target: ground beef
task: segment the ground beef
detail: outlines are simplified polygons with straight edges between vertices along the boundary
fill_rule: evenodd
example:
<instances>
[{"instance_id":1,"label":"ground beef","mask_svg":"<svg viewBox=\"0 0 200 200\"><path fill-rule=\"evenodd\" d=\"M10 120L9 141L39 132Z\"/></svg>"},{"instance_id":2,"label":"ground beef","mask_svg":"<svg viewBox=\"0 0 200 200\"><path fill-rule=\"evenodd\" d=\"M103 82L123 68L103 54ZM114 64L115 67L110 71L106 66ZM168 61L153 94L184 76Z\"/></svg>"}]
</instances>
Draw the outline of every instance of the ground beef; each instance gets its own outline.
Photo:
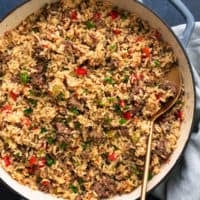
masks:
<instances>
[{"instance_id":1,"label":"ground beef","mask_svg":"<svg viewBox=\"0 0 200 200\"><path fill-rule=\"evenodd\" d=\"M94 192L95 191L99 198L107 198L113 194L116 193L116 184L114 180L108 177L104 177L99 181L94 183L93 188Z\"/></svg>"}]
</instances>

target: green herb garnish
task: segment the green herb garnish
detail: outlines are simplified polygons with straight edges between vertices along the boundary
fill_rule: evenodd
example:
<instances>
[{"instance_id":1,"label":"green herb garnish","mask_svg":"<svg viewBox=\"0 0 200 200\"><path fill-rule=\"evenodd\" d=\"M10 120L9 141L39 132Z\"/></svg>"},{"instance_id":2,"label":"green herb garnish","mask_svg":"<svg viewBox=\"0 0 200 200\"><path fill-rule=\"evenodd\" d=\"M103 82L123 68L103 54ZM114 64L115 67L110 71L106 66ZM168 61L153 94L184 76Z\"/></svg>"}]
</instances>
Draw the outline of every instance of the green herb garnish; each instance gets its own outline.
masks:
<instances>
[{"instance_id":1,"label":"green herb garnish","mask_svg":"<svg viewBox=\"0 0 200 200\"><path fill-rule=\"evenodd\" d=\"M76 115L80 114L79 113L79 110L75 107L73 107L69 109L70 112Z\"/></svg>"},{"instance_id":2,"label":"green herb garnish","mask_svg":"<svg viewBox=\"0 0 200 200\"><path fill-rule=\"evenodd\" d=\"M39 28L38 27L34 27L33 29L32 27L32 31L35 33L39 32Z\"/></svg>"},{"instance_id":3,"label":"green herb garnish","mask_svg":"<svg viewBox=\"0 0 200 200\"><path fill-rule=\"evenodd\" d=\"M108 83L109 84L114 85L115 82L114 81L111 77L105 77L104 82Z\"/></svg>"},{"instance_id":4,"label":"green herb garnish","mask_svg":"<svg viewBox=\"0 0 200 200\"><path fill-rule=\"evenodd\" d=\"M69 187L73 193L78 193L78 188L75 186L71 184Z\"/></svg>"},{"instance_id":5,"label":"green herb garnish","mask_svg":"<svg viewBox=\"0 0 200 200\"><path fill-rule=\"evenodd\" d=\"M66 150L67 146L68 145L64 142L63 141L60 145L60 149L62 150Z\"/></svg>"},{"instance_id":6,"label":"green herb garnish","mask_svg":"<svg viewBox=\"0 0 200 200\"><path fill-rule=\"evenodd\" d=\"M112 120L112 119L108 117L107 118L106 117L104 121L106 124L110 124Z\"/></svg>"},{"instance_id":7,"label":"green herb garnish","mask_svg":"<svg viewBox=\"0 0 200 200\"><path fill-rule=\"evenodd\" d=\"M61 92L57 95L56 99L59 101L64 101L65 99L65 97L63 93Z\"/></svg>"},{"instance_id":8,"label":"green herb garnish","mask_svg":"<svg viewBox=\"0 0 200 200\"><path fill-rule=\"evenodd\" d=\"M37 105L37 100L30 98L26 100L29 102L27 103L29 103L34 107L38 106Z\"/></svg>"},{"instance_id":9,"label":"green herb garnish","mask_svg":"<svg viewBox=\"0 0 200 200\"><path fill-rule=\"evenodd\" d=\"M49 155L47 155L46 158L46 165L50 167L54 164L55 164L55 162L51 156Z\"/></svg>"},{"instance_id":10,"label":"green herb garnish","mask_svg":"<svg viewBox=\"0 0 200 200\"><path fill-rule=\"evenodd\" d=\"M114 110L117 114L121 114L121 109L119 104L114 104Z\"/></svg>"},{"instance_id":11,"label":"green herb garnish","mask_svg":"<svg viewBox=\"0 0 200 200\"><path fill-rule=\"evenodd\" d=\"M149 173L148 180L151 180L153 177L153 175L150 171Z\"/></svg>"},{"instance_id":12,"label":"green herb garnish","mask_svg":"<svg viewBox=\"0 0 200 200\"><path fill-rule=\"evenodd\" d=\"M27 72L24 72L20 73L20 81L24 84L28 83L30 80L29 76Z\"/></svg>"},{"instance_id":13,"label":"green herb garnish","mask_svg":"<svg viewBox=\"0 0 200 200\"><path fill-rule=\"evenodd\" d=\"M32 108L28 108L23 111L25 116L29 116L33 111L33 109Z\"/></svg>"},{"instance_id":14,"label":"green herb garnish","mask_svg":"<svg viewBox=\"0 0 200 200\"><path fill-rule=\"evenodd\" d=\"M75 122L74 123L74 127L76 130L80 130L81 128L81 123L77 121Z\"/></svg>"},{"instance_id":15,"label":"green herb garnish","mask_svg":"<svg viewBox=\"0 0 200 200\"><path fill-rule=\"evenodd\" d=\"M89 29L95 28L95 24L90 21L86 21L85 24L88 30Z\"/></svg>"},{"instance_id":16,"label":"green herb garnish","mask_svg":"<svg viewBox=\"0 0 200 200\"><path fill-rule=\"evenodd\" d=\"M111 51L115 51L117 47L116 44L113 44L109 46L109 48Z\"/></svg>"},{"instance_id":17,"label":"green herb garnish","mask_svg":"<svg viewBox=\"0 0 200 200\"><path fill-rule=\"evenodd\" d=\"M120 124L122 125L126 123L128 121L124 118L121 118L119 121Z\"/></svg>"},{"instance_id":18,"label":"green herb garnish","mask_svg":"<svg viewBox=\"0 0 200 200\"><path fill-rule=\"evenodd\" d=\"M48 137L47 140L48 145L49 144L53 144L55 141L56 140L52 137Z\"/></svg>"},{"instance_id":19,"label":"green herb garnish","mask_svg":"<svg viewBox=\"0 0 200 200\"><path fill-rule=\"evenodd\" d=\"M129 77L128 75L125 75L123 81L123 83L128 83Z\"/></svg>"},{"instance_id":20,"label":"green herb garnish","mask_svg":"<svg viewBox=\"0 0 200 200\"><path fill-rule=\"evenodd\" d=\"M157 67L161 65L160 64L159 60L154 60L155 67L156 65Z\"/></svg>"},{"instance_id":21,"label":"green herb garnish","mask_svg":"<svg viewBox=\"0 0 200 200\"><path fill-rule=\"evenodd\" d=\"M41 127L40 132L43 133L47 132L47 129L45 127Z\"/></svg>"},{"instance_id":22,"label":"green herb garnish","mask_svg":"<svg viewBox=\"0 0 200 200\"><path fill-rule=\"evenodd\" d=\"M84 151L85 150L88 149L91 145L91 141L84 141L86 142L82 143L82 147Z\"/></svg>"}]
</instances>

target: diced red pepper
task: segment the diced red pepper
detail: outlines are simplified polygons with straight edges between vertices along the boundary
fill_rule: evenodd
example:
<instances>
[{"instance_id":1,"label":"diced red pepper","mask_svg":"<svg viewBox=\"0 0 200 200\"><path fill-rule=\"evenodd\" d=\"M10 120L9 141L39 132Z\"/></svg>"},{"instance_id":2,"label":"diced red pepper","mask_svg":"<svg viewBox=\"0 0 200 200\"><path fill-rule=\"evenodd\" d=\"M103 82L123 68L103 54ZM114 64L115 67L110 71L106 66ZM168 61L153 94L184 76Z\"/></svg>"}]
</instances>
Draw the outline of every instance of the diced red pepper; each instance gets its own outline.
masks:
<instances>
[{"instance_id":1,"label":"diced red pepper","mask_svg":"<svg viewBox=\"0 0 200 200\"><path fill-rule=\"evenodd\" d=\"M11 165L10 157L7 155L2 158L4 162L4 165L7 167Z\"/></svg>"},{"instance_id":2,"label":"diced red pepper","mask_svg":"<svg viewBox=\"0 0 200 200\"><path fill-rule=\"evenodd\" d=\"M23 125L28 126L28 128L31 124L31 120L27 117L25 117L21 119Z\"/></svg>"},{"instance_id":3,"label":"diced red pepper","mask_svg":"<svg viewBox=\"0 0 200 200\"><path fill-rule=\"evenodd\" d=\"M46 164L46 159L45 158L41 158L38 162L38 166L39 168L43 168Z\"/></svg>"},{"instance_id":4,"label":"diced red pepper","mask_svg":"<svg viewBox=\"0 0 200 200\"><path fill-rule=\"evenodd\" d=\"M93 19L95 20L99 20L101 16L101 13L97 12L96 11L93 15Z\"/></svg>"},{"instance_id":5,"label":"diced red pepper","mask_svg":"<svg viewBox=\"0 0 200 200\"><path fill-rule=\"evenodd\" d=\"M176 113L177 119L179 119L179 121L183 121L183 112L180 110Z\"/></svg>"},{"instance_id":6,"label":"diced red pepper","mask_svg":"<svg viewBox=\"0 0 200 200\"><path fill-rule=\"evenodd\" d=\"M115 153L114 152L108 155L108 160L111 161L116 161L117 157Z\"/></svg>"},{"instance_id":7,"label":"diced red pepper","mask_svg":"<svg viewBox=\"0 0 200 200\"><path fill-rule=\"evenodd\" d=\"M154 34L154 35L158 41L159 40L160 40L162 36L161 35L161 34L157 29Z\"/></svg>"},{"instance_id":8,"label":"diced red pepper","mask_svg":"<svg viewBox=\"0 0 200 200\"><path fill-rule=\"evenodd\" d=\"M49 48L48 44L43 44L43 46L42 44L43 48L47 48L48 49Z\"/></svg>"},{"instance_id":9,"label":"diced red pepper","mask_svg":"<svg viewBox=\"0 0 200 200\"><path fill-rule=\"evenodd\" d=\"M1 109L2 112L9 113L12 111L12 106L8 104L4 105Z\"/></svg>"},{"instance_id":10,"label":"diced red pepper","mask_svg":"<svg viewBox=\"0 0 200 200\"><path fill-rule=\"evenodd\" d=\"M136 38L136 42L139 42L143 40L143 37L141 36L139 36Z\"/></svg>"},{"instance_id":11,"label":"diced red pepper","mask_svg":"<svg viewBox=\"0 0 200 200\"><path fill-rule=\"evenodd\" d=\"M114 29L113 32L115 35L119 35L121 32L122 31L118 29Z\"/></svg>"},{"instance_id":12,"label":"diced red pepper","mask_svg":"<svg viewBox=\"0 0 200 200\"><path fill-rule=\"evenodd\" d=\"M75 10L71 12L71 17L70 15L71 20L77 20L77 11Z\"/></svg>"},{"instance_id":13,"label":"diced red pepper","mask_svg":"<svg viewBox=\"0 0 200 200\"><path fill-rule=\"evenodd\" d=\"M130 111L126 111L128 112L123 113L123 117L127 120L128 120L132 118L132 112Z\"/></svg>"},{"instance_id":14,"label":"diced red pepper","mask_svg":"<svg viewBox=\"0 0 200 200\"><path fill-rule=\"evenodd\" d=\"M141 73L139 74L132 74L130 78L132 84L133 83L137 81L141 81L140 80L144 79L144 75Z\"/></svg>"},{"instance_id":15,"label":"diced red pepper","mask_svg":"<svg viewBox=\"0 0 200 200\"><path fill-rule=\"evenodd\" d=\"M32 155L29 159L29 165L31 166L36 165L37 160L36 156Z\"/></svg>"},{"instance_id":16,"label":"diced red pepper","mask_svg":"<svg viewBox=\"0 0 200 200\"><path fill-rule=\"evenodd\" d=\"M124 100L120 100L119 103L120 107L124 108L126 105L125 101Z\"/></svg>"},{"instance_id":17,"label":"diced red pepper","mask_svg":"<svg viewBox=\"0 0 200 200\"><path fill-rule=\"evenodd\" d=\"M156 94L155 95L156 99L159 100L161 99L159 98L161 98L163 94L161 92Z\"/></svg>"},{"instance_id":18,"label":"diced red pepper","mask_svg":"<svg viewBox=\"0 0 200 200\"><path fill-rule=\"evenodd\" d=\"M143 57L147 58L150 57L150 48L149 47L145 47L143 48L142 49Z\"/></svg>"},{"instance_id":19,"label":"diced red pepper","mask_svg":"<svg viewBox=\"0 0 200 200\"><path fill-rule=\"evenodd\" d=\"M34 175L34 174L36 170L36 166L34 165L31 166L27 168L28 172L30 175Z\"/></svg>"},{"instance_id":20,"label":"diced red pepper","mask_svg":"<svg viewBox=\"0 0 200 200\"><path fill-rule=\"evenodd\" d=\"M49 186L50 182L51 181L45 180L40 183L44 186Z\"/></svg>"},{"instance_id":21,"label":"diced red pepper","mask_svg":"<svg viewBox=\"0 0 200 200\"><path fill-rule=\"evenodd\" d=\"M10 91L10 94L9 94L11 98L15 101L16 101L19 95L19 94L16 93L12 91Z\"/></svg>"},{"instance_id":22,"label":"diced red pepper","mask_svg":"<svg viewBox=\"0 0 200 200\"><path fill-rule=\"evenodd\" d=\"M119 13L117 11L114 10L110 12L110 16L114 21L117 17L118 19Z\"/></svg>"},{"instance_id":23,"label":"diced red pepper","mask_svg":"<svg viewBox=\"0 0 200 200\"><path fill-rule=\"evenodd\" d=\"M75 70L76 75L81 76L87 75L87 69L86 69L82 67L77 67Z\"/></svg>"}]
</instances>

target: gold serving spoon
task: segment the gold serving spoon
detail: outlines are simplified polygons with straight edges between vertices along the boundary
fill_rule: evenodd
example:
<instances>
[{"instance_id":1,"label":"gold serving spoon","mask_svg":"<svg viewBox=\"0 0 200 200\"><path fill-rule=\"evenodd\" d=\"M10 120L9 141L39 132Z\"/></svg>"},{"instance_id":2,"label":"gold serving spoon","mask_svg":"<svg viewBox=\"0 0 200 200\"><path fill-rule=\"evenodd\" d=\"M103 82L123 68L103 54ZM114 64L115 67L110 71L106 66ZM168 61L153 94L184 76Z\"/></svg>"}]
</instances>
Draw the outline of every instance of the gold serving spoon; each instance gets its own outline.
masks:
<instances>
[{"instance_id":1,"label":"gold serving spoon","mask_svg":"<svg viewBox=\"0 0 200 200\"><path fill-rule=\"evenodd\" d=\"M165 113L170 109L171 109L178 99L181 93L182 81L181 74L178 68L178 66L174 66L165 76L165 81L168 81L176 87L176 92L175 97L170 100L154 115L152 117L150 120L149 125L149 133L147 147L144 172L142 187L141 190L140 200L145 200L146 198L147 183L148 183L149 170L151 155L151 148L153 131L153 127L155 120Z\"/></svg>"}]
</instances>

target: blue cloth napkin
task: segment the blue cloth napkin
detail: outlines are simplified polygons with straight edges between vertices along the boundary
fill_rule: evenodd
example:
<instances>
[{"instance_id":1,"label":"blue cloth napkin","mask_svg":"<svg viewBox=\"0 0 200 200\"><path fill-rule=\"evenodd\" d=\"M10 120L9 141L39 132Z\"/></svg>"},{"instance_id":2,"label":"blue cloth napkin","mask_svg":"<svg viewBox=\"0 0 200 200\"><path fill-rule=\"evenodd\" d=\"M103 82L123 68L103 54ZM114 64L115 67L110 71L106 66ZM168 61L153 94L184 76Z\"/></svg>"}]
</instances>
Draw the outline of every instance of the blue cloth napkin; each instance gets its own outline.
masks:
<instances>
[{"instance_id":1,"label":"blue cloth napkin","mask_svg":"<svg viewBox=\"0 0 200 200\"><path fill-rule=\"evenodd\" d=\"M193 131L190 139L186 149L180 162L173 171L167 180L158 186L151 194L157 197L162 200L200 200L200 190L199 186L200 182L200 168L199 170L200 164L200 36L200 22L197 22L194 31L188 46L186 50L192 64L196 88L196 95L197 99L196 104L196 110L195 121ZM184 29L185 25L180 25L172 28L178 37L180 36Z\"/></svg>"}]
</instances>

